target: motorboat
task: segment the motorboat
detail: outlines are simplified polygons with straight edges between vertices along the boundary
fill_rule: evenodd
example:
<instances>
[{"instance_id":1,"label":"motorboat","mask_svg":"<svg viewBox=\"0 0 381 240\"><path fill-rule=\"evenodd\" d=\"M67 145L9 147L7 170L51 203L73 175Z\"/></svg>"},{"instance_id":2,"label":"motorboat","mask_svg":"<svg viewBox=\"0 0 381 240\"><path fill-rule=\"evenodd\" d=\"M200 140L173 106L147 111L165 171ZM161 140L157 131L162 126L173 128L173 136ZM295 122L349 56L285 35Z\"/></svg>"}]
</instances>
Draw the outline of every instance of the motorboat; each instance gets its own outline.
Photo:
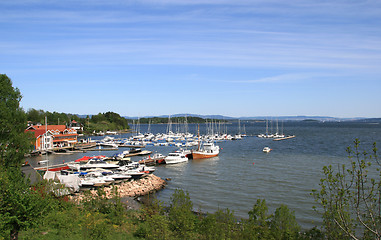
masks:
<instances>
[{"instance_id":1,"label":"motorboat","mask_svg":"<svg viewBox=\"0 0 381 240\"><path fill-rule=\"evenodd\" d=\"M112 170L106 171L108 170L105 170L101 171L101 173L103 175L103 179L107 182L114 182L118 183L131 178L131 176L125 173L119 172L121 171Z\"/></svg>"},{"instance_id":2,"label":"motorboat","mask_svg":"<svg viewBox=\"0 0 381 240\"><path fill-rule=\"evenodd\" d=\"M132 177L130 178L136 179L141 177L147 174L153 173L156 170L155 167L148 167L144 165L141 165L137 162L132 162L126 165L122 166L121 166L115 171L116 173L121 174L129 175Z\"/></svg>"},{"instance_id":3,"label":"motorboat","mask_svg":"<svg viewBox=\"0 0 381 240\"><path fill-rule=\"evenodd\" d=\"M191 151L191 155L190 153L192 159L201 159L215 157L219 155L219 146L218 146L211 142L208 142L203 144L202 148L197 149L199 150Z\"/></svg>"},{"instance_id":4,"label":"motorboat","mask_svg":"<svg viewBox=\"0 0 381 240\"><path fill-rule=\"evenodd\" d=\"M139 161L140 164L149 165L153 165L165 163L165 156L163 154L159 153L155 153L151 156L146 157Z\"/></svg>"},{"instance_id":5,"label":"motorboat","mask_svg":"<svg viewBox=\"0 0 381 240\"><path fill-rule=\"evenodd\" d=\"M174 164L183 162L187 162L188 160L188 159L183 151L177 151L175 152L169 153L169 154L165 159L166 164Z\"/></svg>"},{"instance_id":6,"label":"motorboat","mask_svg":"<svg viewBox=\"0 0 381 240\"><path fill-rule=\"evenodd\" d=\"M138 149L134 148L129 149L131 150L124 151L120 154L119 155L120 158L124 158L133 156L137 156L140 155L140 156L144 155L148 155L152 153L152 151L147 150L143 150L139 148Z\"/></svg>"},{"instance_id":7,"label":"motorboat","mask_svg":"<svg viewBox=\"0 0 381 240\"><path fill-rule=\"evenodd\" d=\"M271 148L266 146L266 147L263 148L263 152L268 153L272 150Z\"/></svg>"},{"instance_id":8,"label":"motorboat","mask_svg":"<svg viewBox=\"0 0 381 240\"><path fill-rule=\"evenodd\" d=\"M82 187L97 187L110 185L111 182L106 182L103 178L99 177L96 176L96 174L84 172L81 172L79 175L81 188Z\"/></svg>"},{"instance_id":9,"label":"motorboat","mask_svg":"<svg viewBox=\"0 0 381 240\"><path fill-rule=\"evenodd\" d=\"M115 169L119 167L119 165L113 164L108 163L100 159L89 159L87 163L83 164L84 163L69 163L67 164L70 169L77 170L82 170L98 168L107 169Z\"/></svg>"}]
</instances>

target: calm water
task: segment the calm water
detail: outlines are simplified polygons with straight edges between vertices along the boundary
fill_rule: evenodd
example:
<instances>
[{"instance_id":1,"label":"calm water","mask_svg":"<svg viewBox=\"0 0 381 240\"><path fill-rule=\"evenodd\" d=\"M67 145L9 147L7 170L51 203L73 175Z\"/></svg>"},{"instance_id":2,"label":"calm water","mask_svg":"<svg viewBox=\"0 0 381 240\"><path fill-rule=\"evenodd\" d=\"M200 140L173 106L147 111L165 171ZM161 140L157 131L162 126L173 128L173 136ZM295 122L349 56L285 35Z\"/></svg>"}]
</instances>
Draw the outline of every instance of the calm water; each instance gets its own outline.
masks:
<instances>
[{"instance_id":1,"label":"calm water","mask_svg":"<svg viewBox=\"0 0 381 240\"><path fill-rule=\"evenodd\" d=\"M207 212L213 212L218 209L224 209L229 208L238 217L248 218L247 212L251 210L257 199L266 199L270 214L281 204L286 204L291 210L295 211L296 219L303 228L310 228L321 223L320 217L311 209L315 203L313 198L310 194L312 189L317 189L319 181L322 176L322 169L324 165L343 163L347 161L346 147L353 146L354 138L359 138L361 142L361 148L370 152L373 142L381 143L381 125L377 124L356 123L284 122L284 134L296 135L296 138L280 141L274 141L250 136L238 141L229 141L219 142L218 145L222 148L219 157L202 160L191 160L187 163L157 167L155 174L163 178L172 178L167 187L157 194L158 199L168 203L174 190L180 188L189 192L195 208ZM111 155L116 152L105 151L101 153L97 152L80 153L71 155L49 155L49 160L53 164L71 161L86 155ZM244 124L247 135L255 135L265 132L265 123L253 123L241 122L241 131ZM147 146L146 149L166 154L176 149L174 146L162 147ZM152 133L166 132L166 125L151 125ZM238 132L238 124L231 124L227 126L228 132L234 134ZM262 152L263 146L269 146L274 150L267 154ZM47 157L43 156L30 159L32 164ZM189 124L189 130L195 133L197 128L196 124ZM147 129L147 125L141 125L140 129L143 133ZM200 125L201 134L205 132L205 126ZM138 160L142 157L137 157L132 160ZM125 150L120 148L119 152Z\"/></svg>"}]
</instances>

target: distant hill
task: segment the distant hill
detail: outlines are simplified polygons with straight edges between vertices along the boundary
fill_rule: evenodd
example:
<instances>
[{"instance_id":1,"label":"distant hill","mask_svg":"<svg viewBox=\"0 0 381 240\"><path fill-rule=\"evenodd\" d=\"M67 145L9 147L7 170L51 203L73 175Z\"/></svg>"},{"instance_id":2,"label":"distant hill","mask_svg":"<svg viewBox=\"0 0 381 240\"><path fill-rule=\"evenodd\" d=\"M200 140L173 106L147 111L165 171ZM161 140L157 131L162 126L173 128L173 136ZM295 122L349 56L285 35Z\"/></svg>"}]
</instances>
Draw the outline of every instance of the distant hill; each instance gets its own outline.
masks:
<instances>
[{"instance_id":1,"label":"distant hill","mask_svg":"<svg viewBox=\"0 0 381 240\"><path fill-rule=\"evenodd\" d=\"M358 122L373 123L381 123L381 118L365 118L361 119L351 120L354 122Z\"/></svg>"},{"instance_id":2,"label":"distant hill","mask_svg":"<svg viewBox=\"0 0 381 240\"><path fill-rule=\"evenodd\" d=\"M244 120L269 120L274 119L272 120L278 119L276 120L293 121L303 121L307 120L324 121L339 121L344 119L334 118L335 117L322 116L258 116L256 117L242 117L239 119Z\"/></svg>"},{"instance_id":3,"label":"distant hill","mask_svg":"<svg viewBox=\"0 0 381 240\"><path fill-rule=\"evenodd\" d=\"M180 117L186 117L184 116L191 117L196 117L206 119L215 119L228 120L232 120L237 119L239 118L235 118L221 115L208 115L190 114L176 114L172 115L168 115L152 116L134 117L123 116L128 119L149 118L167 118L170 116L171 118Z\"/></svg>"},{"instance_id":4,"label":"distant hill","mask_svg":"<svg viewBox=\"0 0 381 240\"><path fill-rule=\"evenodd\" d=\"M220 115L210 115L190 114L173 114L175 115L171 115L171 118L188 116L186 117L196 117L206 119L218 119L230 121L238 120L238 119L247 121L254 120L273 120L296 121L312 120L319 121L359 121L362 119L366 119L364 118L338 118L326 116L303 116L305 115L297 116L265 116L243 117L232 117ZM149 116L139 117L142 118L152 118L156 117L163 118L167 118L170 116L168 115L162 115L158 116ZM125 118L132 119L138 119L138 117L127 117Z\"/></svg>"},{"instance_id":5,"label":"distant hill","mask_svg":"<svg viewBox=\"0 0 381 240\"><path fill-rule=\"evenodd\" d=\"M381 122L381 118L338 118L326 116L307 116L303 115L297 116L264 116L242 117L233 117L221 115L203 115L197 114L184 113L178 114L170 115L171 118L182 117L195 117L205 119L218 119L230 121L238 120L238 119L247 121L254 120L252 121L259 120L272 120L295 121L303 121L307 120L320 121L345 121L368 122ZM155 116L152 115L148 116L137 117L131 116L123 116L124 118L134 120L138 119L147 118L168 118L169 115L163 115ZM86 115L77 115L81 118L86 118L86 116L93 116L91 115Z\"/></svg>"}]
</instances>

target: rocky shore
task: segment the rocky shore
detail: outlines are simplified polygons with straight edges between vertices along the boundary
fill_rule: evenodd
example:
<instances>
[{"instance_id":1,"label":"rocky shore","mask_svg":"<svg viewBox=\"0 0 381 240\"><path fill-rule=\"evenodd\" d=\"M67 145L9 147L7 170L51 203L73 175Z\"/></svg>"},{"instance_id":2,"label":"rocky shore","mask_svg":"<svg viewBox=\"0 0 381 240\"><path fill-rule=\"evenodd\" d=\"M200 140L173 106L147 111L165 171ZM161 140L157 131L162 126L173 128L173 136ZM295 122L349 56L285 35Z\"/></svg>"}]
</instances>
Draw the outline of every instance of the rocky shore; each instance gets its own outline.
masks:
<instances>
[{"instance_id":1,"label":"rocky shore","mask_svg":"<svg viewBox=\"0 0 381 240\"><path fill-rule=\"evenodd\" d=\"M159 177L152 174L150 174L139 179L120 183L113 186L104 187L105 194L106 198L111 198L113 195L114 187L116 187L119 194L122 199L129 199L138 197L153 193L159 190L164 188L167 182ZM71 200L78 203L83 199L85 195L83 191L75 194L71 196ZM96 196L98 191L95 189L90 190L91 195Z\"/></svg>"}]
</instances>

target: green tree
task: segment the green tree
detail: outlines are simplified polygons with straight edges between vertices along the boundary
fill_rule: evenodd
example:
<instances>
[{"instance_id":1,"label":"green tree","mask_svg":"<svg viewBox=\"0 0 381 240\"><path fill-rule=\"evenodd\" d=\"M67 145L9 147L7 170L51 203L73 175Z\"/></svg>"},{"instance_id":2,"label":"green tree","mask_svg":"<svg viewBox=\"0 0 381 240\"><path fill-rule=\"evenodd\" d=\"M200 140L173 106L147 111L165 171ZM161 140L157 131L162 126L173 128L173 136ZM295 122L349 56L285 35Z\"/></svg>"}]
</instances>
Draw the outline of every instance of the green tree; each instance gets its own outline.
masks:
<instances>
[{"instance_id":1,"label":"green tree","mask_svg":"<svg viewBox=\"0 0 381 240\"><path fill-rule=\"evenodd\" d=\"M277 208L273 217L271 220L270 225L271 234L273 235L275 239L297 239L300 229L300 227L296 221L295 217L294 212L289 210L289 209L286 205L282 204L279 208Z\"/></svg>"},{"instance_id":2,"label":"green tree","mask_svg":"<svg viewBox=\"0 0 381 240\"><path fill-rule=\"evenodd\" d=\"M273 216L268 214L268 208L264 199L257 199L257 201L254 205L252 209L248 212L249 218L248 220L243 220L242 225L242 238L249 239L271 239L270 236L270 232L269 230L270 224L269 222L272 217Z\"/></svg>"},{"instance_id":3,"label":"green tree","mask_svg":"<svg viewBox=\"0 0 381 240\"><path fill-rule=\"evenodd\" d=\"M195 239L195 229L196 217L193 212L193 204L190 199L189 195L190 194L179 189L176 189L174 193L171 197L171 202L169 208L169 214L168 212L171 227L173 231L179 239Z\"/></svg>"},{"instance_id":4,"label":"green tree","mask_svg":"<svg viewBox=\"0 0 381 240\"><path fill-rule=\"evenodd\" d=\"M28 121L32 121L34 123L38 123L43 121L45 115L44 111L40 110L37 110L33 108L29 109L28 108L27 115L27 119Z\"/></svg>"},{"instance_id":5,"label":"green tree","mask_svg":"<svg viewBox=\"0 0 381 240\"><path fill-rule=\"evenodd\" d=\"M39 217L45 213L48 208L50 199L44 190L44 186L33 188L39 191L31 189L29 183L21 173L21 167L24 160L24 155L31 150L31 136L25 133L26 123L26 117L25 113L19 105L21 98L20 91L12 86L12 81L3 73L0 77L0 100L1 98L0 107L0 226L3 234L8 232L11 239L17 239L19 231L27 228L36 224Z\"/></svg>"},{"instance_id":6,"label":"green tree","mask_svg":"<svg viewBox=\"0 0 381 240\"><path fill-rule=\"evenodd\" d=\"M202 220L199 225L199 229L200 239L233 239L238 237L238 230L239 232L237 221L232 212L228 209L224 210L226 211L218 210L213 214L209 214L204 218Z\"/></svg>"},{"instance_id":7,"label":"green tree","mask_svg":"<svg viewBox=\"0 0 381 240\"><path fill-rule=\"evenodd\" d=\"M323 167L325 177L321 179L320 186L320 191L313 190L313 194L317 202L322 206L323 212L323 219L326 236L330 239L337 239L345 236L354 239L381 239L381 176L380 165L378 161L376 143L373 144L372 154L368 154L366 151L362 152L359 150L360 142L357 138L354 142L354 150L350 147L347 148L349 163L349 167L343 164L339 164L336 172L331 165Z\"/></svg>"},{"instance_id":8,"label":"green tree","mask_svg":"<svg viewBox=\"0 0 381 240\"><path fill-rule=\"evenodd\" d=\"M30 135L24 133L26 126L26 118L25 113L19 105L21 98L21 93L17 88L13 88L11 80L5 75L1 73L0 78L0 153L0 166L5 170L19 170L24 159L24 154L29 152L31 149L31 140Z\"/></svg>"},{"instance_id":9,"label":"green tree","mask_svg":"<svg viewBox=\"0 0 381 240\"><path fill-rule=\"evenodd\" d=\"M37 226L45 215L49 213L55 206L56 202L46 190L49 189L46 181L31 188L28 181L22 176L20 172L15 171L11 172L2 170L0 172L0 232L6 237L4 234L9 234L11 239L18 239L19 232L26 229Z\"/></svg>"}]
</instances>

